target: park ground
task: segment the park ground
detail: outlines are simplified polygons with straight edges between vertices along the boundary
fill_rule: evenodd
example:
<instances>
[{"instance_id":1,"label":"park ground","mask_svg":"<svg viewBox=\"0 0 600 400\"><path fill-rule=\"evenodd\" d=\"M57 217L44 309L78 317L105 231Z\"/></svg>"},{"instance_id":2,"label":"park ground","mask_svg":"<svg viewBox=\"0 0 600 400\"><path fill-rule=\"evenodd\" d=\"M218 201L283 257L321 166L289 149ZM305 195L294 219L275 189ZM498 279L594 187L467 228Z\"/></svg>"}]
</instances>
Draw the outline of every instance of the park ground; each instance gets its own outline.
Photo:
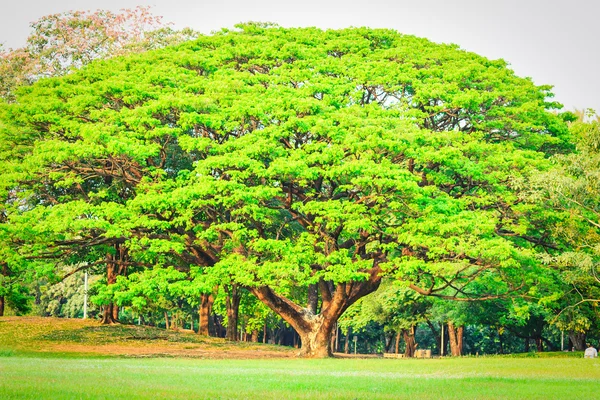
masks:
<instances>
[{"instance_id":1,"label":"park ground","mask_svg":"<svg viewBox=\"0 0 600 400\"><path fill-rule=\"evenodd\" d=\"M212 338L203 338L191 333L175 333L158 329L130 326L103 327L92 321L6 317L0 319L0 399L282 399L600 399L600 361L581 358L580 354L571 357L564 353L525 357L505 356L428 359L345 359L310 360L293 358L296 350L261 344L235 344Z\"/></svg>"}]
</instances>

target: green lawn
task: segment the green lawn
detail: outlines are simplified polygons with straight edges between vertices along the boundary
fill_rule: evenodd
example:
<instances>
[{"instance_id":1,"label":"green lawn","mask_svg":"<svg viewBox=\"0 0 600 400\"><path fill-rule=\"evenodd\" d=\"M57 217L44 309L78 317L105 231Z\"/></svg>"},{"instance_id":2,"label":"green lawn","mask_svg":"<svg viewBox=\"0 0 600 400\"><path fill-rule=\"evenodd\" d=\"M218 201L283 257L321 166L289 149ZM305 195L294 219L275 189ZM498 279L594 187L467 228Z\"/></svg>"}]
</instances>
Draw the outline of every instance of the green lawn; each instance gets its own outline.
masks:
<instances>
[{"instance_id":1,"label":"green lawn","mask_svg":"<svg viewBox=\"0 0 600 400\"><path fill-rule=\"evenodd\" d=\"M120 358L34 357L25 357L16 354L0 353L0 399L135 399L139 398L178 399L410 399L600 399L600 361L575 358L507 358L499 357L417 360L360 359L307 360L291 359L241 360L212 360L177 358Z\"/></svg>"}]
</instances>

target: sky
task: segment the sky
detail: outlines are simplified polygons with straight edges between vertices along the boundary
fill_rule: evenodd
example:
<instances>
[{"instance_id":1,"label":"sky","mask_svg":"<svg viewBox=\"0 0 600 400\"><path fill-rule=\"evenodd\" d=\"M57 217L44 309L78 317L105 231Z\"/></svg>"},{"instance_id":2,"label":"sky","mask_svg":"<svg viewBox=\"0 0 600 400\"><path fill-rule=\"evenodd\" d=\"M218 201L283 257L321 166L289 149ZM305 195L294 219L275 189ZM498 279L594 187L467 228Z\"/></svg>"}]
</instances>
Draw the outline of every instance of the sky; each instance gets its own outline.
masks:
<instances>
[{"instance_id":1,"label":"sky","mask_svg":"<svg viewBox=\"0 0 600 400\"><path fill-rule=\"evenodd\" d=\"M566 110L591 108L600 113L600 0L376 0L363 1L349 0L144 0L0 0L0 43L13 48L23 46L30 31L29 24L45 15L75 10L89 10L104 9L115 11L140 5L151 5L153 14L163 16L163 22L172 22L174 28L189 27L206 34L222 28L231 28L237 23L250 21L273 22L285 27L314 26L325 29L358 26L394 29L402 33L416 35L440 43L454 43L466 50L475 52L491 59L503 58L519 76L531 77L537 85L554 85L555 100L564 104Z\"/></svg>"}]
</instances>

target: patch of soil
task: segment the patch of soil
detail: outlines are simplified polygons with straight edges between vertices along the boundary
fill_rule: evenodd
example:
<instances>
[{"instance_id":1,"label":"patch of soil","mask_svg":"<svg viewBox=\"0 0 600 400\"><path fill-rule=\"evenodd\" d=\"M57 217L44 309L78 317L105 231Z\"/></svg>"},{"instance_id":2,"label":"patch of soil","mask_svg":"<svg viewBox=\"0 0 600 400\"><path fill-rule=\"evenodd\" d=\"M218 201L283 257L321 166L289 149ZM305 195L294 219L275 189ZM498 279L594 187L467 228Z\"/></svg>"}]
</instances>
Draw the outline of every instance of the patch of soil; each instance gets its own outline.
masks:
<instances>
[{"instance_id":1,"label":"patch of soil","mask_svg":"<svg viewBox=\"0 0 600 400\"><path fill-rule=\"evenodd\" d=\"M154 345L145 347L139 346L131 346L115 344L99 345L91 345L53 344L44 350L50 352L65 352L132 357L181 357L215 359L259 359L288 358L295 357L296 352L292 351L254 350L250 349L246 350L230 350L203 348L190 348L170 346L160 346Z\"/></svg>"}]
</instances>

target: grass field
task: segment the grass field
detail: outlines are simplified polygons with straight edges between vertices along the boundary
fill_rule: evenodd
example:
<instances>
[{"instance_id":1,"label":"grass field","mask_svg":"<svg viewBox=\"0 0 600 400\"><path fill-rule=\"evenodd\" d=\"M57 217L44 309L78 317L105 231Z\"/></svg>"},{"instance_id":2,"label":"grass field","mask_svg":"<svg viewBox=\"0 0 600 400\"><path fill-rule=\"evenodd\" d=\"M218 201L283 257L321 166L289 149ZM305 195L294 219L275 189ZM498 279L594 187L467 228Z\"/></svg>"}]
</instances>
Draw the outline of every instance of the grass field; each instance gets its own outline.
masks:
<instances>
[{"instance_id":1,"label":"grass field","mask_svg":"<svg viewBox=\"0 0 600 400\"><path fill-rule=\"evenodd\" d=\"M310 360L270 357L246 360L243 352L250 358L264 349L260 346L239 348L230 354L233 358L209 359L176 356L120 355L103 354L98 352L48 351L42 344L58 344L62 350L70 341L74 344L94 346L76 329L45 327L45 339L31 333L36 323L30 324L30 332L11 332L7 322L0 318L0 399L290 399L600 399L600 361L569 357L554 358L510 357L451 358L422 360L384 359L344 359ZM113 347L124 339L115 333ZM224 344L220 349L231 352L231 346ZM82 332L97 334L97 331L87 329ZM149 340L157 340L152 333Z\"/></svg>"}]
</instances>

